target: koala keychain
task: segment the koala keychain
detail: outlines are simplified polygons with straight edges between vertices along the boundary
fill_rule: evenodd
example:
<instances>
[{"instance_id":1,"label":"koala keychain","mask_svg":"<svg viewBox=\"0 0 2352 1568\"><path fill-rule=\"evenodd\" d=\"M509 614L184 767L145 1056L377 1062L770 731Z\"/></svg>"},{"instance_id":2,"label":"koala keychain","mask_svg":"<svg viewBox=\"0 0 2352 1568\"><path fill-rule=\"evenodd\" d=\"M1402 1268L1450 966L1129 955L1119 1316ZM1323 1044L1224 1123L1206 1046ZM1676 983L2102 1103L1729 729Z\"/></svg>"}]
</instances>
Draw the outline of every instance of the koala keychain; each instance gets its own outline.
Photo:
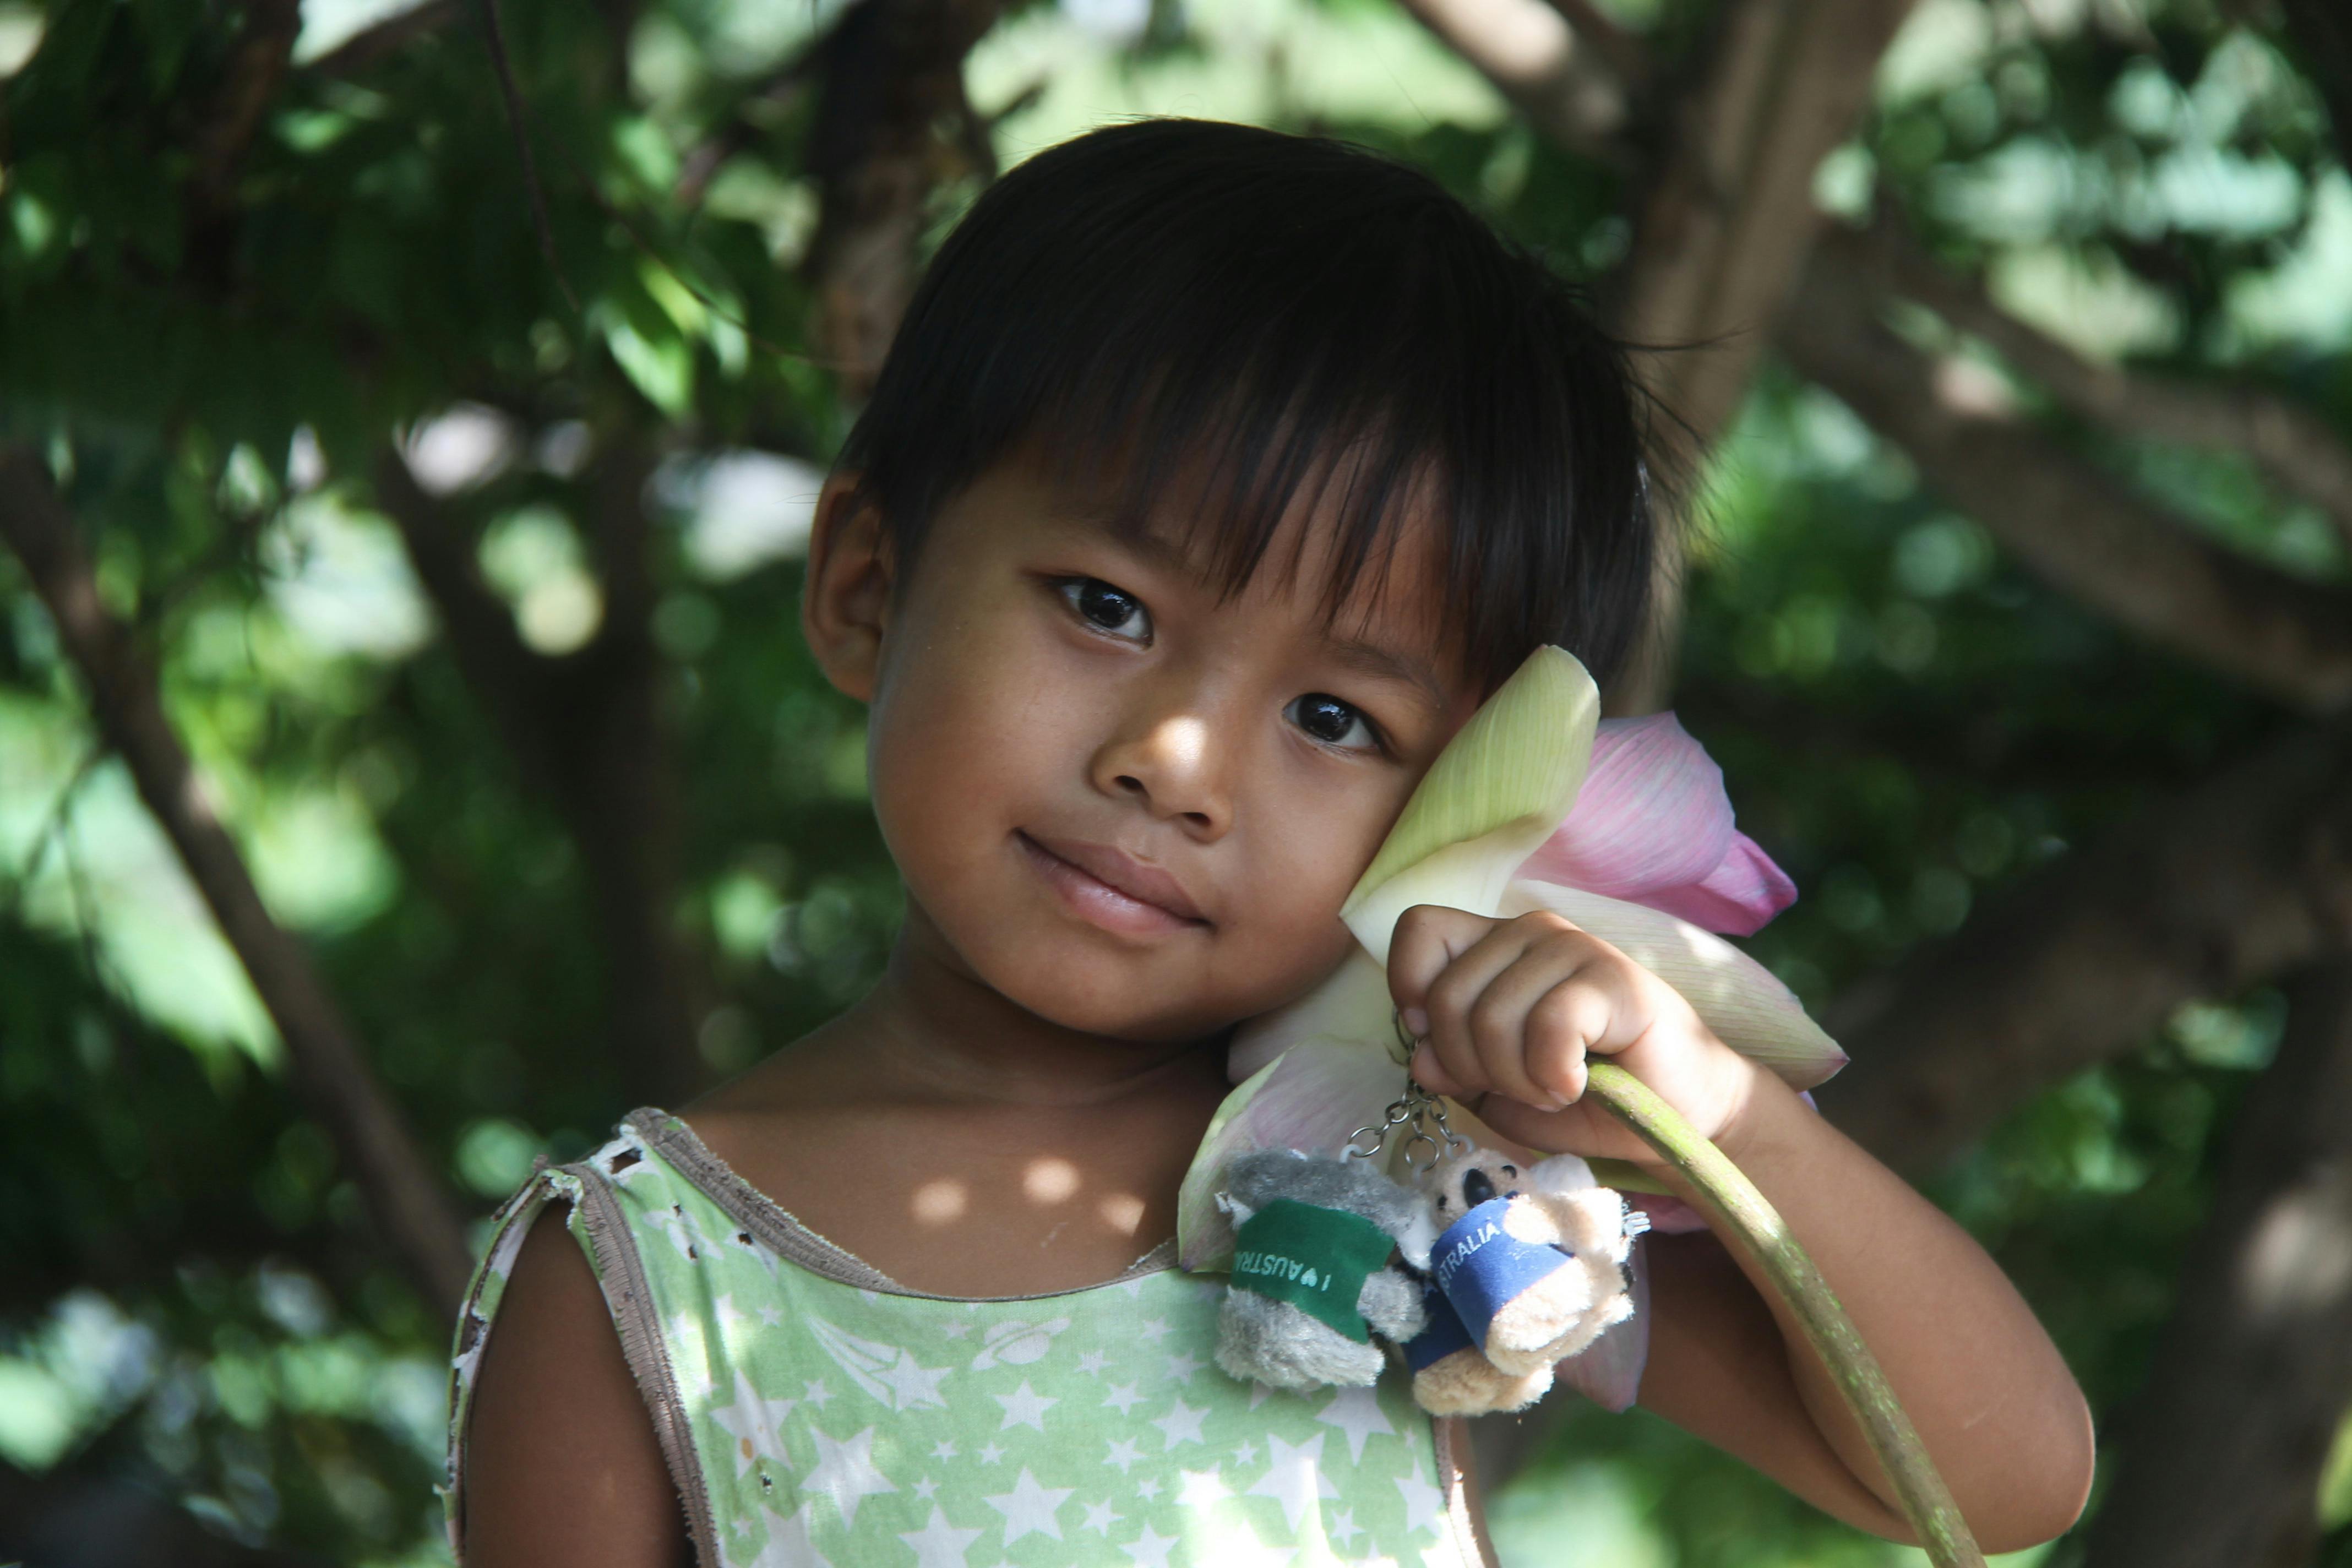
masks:
<instances>
[{"instance_id":1,"label":"koala keychain","mask_svg":"<svg viewBox=\"0 0 2352 1568\"><path fill-rule=\"evenodd\" d=\"M1523 1170L1500 1152L1465 1145L1449 1151L1422 1177L1440 1235L1432 1247L1425 1307L1431 1325L1404 1347L1418 1402L1438 1415L1523 1409L1549 1389L1556 1363L1580 1351L1634 1310L1624 1274L1632 1237L1647 1228L1645 1214L1627 1207L1619 1193L1597 1184L1585 1162L1573 1155L1552 1156Z\"/></svg>"},{"instance_id":2,"label":"koala keychain","mask_svg":"<svg viewBox=\"0 0 2352 1568\"><path fill-rule=\"evenodd\" d=\"M1403 1346L1418 1404L1437 1415L1463 1415L1523 1409L1549 1391L1557 1363L1580 1352L1635 1310L1625 1273L1633 1237L1648 1228L1648 1215L1595 1180L1587 1163L1575 1155L1553 1155L1524 1169L1501 1152L1474 1146L1453 1133L1435 1101L1410 1079L1406 1101L1423 1100L1444 1141L1417 1174L1439 1235L1430 1249L1424 1298L1425 1329Z\"/></svg>"}]
</instances>

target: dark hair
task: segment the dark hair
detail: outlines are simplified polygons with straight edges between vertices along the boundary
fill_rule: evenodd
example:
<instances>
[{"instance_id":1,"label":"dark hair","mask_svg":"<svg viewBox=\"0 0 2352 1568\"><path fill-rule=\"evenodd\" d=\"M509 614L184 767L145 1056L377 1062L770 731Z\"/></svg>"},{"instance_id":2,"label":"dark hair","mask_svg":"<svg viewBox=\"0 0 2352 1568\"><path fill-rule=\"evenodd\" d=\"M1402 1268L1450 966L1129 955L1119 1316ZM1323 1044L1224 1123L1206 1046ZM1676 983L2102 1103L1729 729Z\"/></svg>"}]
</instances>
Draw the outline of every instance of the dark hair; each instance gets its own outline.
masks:
<instances>
[{"instance_id":1,"label":"dark hair","mask_svg":"<svg viewBox=\"0 0 2352 1568\"><path fill-rule=\"evenodd\" d=\"M1213 534L1202 558L1221 593L1236 594L1257 569L1289 504L1331 482L1348 454L1323 608L1334 614L1368 569L1378 584L1406 506L1433 498L1440 521L1448 622L1472 676L1490 690L1539 642L1566 646L1605 680L1643 628L1654 551L1641 398L1619 345L1597 329L1570 286L1422 174L1339 142L1204 121L1150 120L1098 130L1034 155L987 189L942 246L911 302L868 404L842 450L904 562L913 560L937 509L1025 441L1090 475L1118 474L1114 526L1132 530L1185 474L1203 487L1189 496Z\"/></svg>"}]
</instances>

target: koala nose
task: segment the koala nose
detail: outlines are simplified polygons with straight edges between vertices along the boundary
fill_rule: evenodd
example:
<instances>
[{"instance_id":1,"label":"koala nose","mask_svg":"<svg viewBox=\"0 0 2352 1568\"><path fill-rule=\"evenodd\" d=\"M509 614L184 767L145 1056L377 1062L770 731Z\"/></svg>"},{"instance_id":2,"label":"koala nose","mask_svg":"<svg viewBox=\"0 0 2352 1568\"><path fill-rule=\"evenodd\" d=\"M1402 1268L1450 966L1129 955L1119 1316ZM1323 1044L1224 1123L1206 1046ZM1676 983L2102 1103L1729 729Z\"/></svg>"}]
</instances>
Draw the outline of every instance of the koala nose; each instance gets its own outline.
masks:
<instances>
[{"instance_id":1,"label":"koala nose","mask_svg":"<svg viewBox=\"0 0 2352 1568\"><path fill-rule=\"evenodd\" d=\"M1463 1184L1465 1206L1473 1208L1495 1198L1496 1190L1492 1181L1484 1170L1474 1169L1465 1173Z\"/></svg>"}]
</instances>

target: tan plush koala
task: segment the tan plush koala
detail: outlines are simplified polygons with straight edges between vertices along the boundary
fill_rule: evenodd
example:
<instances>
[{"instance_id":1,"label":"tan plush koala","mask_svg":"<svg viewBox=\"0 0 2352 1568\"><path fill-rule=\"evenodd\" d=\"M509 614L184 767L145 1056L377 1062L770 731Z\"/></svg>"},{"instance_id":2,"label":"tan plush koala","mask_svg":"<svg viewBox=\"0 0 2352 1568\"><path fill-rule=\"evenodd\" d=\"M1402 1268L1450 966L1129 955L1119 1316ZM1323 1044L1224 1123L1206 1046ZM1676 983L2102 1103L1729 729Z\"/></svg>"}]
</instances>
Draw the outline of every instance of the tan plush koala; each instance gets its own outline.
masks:
<instances>
[{"instance_id":1,"label":"tan plush koala","mask_svg":"<svg viewBox=\"0 0 2352 1568\"><path fill-rule=\"evenodd\" d=\"M1524 1170L1501 1152L1473 1147L1444 1158L1424 1179L1442 1235L1431 1256L1431 1276L1486 1360L1508 1379L1549 1378L1553 1363L1580 1351L1633 1310L1623 1271L1631 1235L1643 1228L1638 1210L1630 1217L1621 1194L1596 1183L1584 1161L1571 1155L1552 1156ZM1444 1382L1464 1398L1475 1396L1475 1371L1465 1367ZM1490 1392L1504 1397L1517 1393L1493 1384Z\"/></svg>"}]
</instances>

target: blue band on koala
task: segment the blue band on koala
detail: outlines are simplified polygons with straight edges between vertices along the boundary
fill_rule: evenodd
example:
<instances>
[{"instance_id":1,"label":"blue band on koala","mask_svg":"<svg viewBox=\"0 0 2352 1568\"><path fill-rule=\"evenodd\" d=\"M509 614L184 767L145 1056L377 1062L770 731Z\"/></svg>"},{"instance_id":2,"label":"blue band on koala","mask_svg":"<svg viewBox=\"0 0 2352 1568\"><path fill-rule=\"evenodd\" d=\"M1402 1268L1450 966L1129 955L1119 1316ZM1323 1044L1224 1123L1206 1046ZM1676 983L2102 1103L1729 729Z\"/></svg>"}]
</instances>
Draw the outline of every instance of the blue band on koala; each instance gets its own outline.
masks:
<instances>
[{"instance_id":1,"label":"blue band on koala","mask_svg":"<svg viewBox=\"0 0 2352 1568\"><path fill-rule=\"evenodd\" d=\"M1433 1284L1424 1287L1423 1300L1427 1321L1423 1331L1402 1347L1409 1369L1416 1373L1449 1355L1472 1347L1471 1335L1442 1291Z\"/></svg>"},{"instance_id":2,"label":"blue band on koala","mask_svg":"<svg viewBox=\"0 0 2352 1568\"><path fill-rule=\"evenodd\" d=\"M1485 1350L1489 1324L1502 1308L1545 1278L1568 1265L1569 1256L1563 1249L1526 1242L1509 1234L1503 1224L1512 1197L1494 1198L1472 1209L1442 1234L1432 1252L1432 1272L1439 1287L1480 1349Z\"/></svg>"}]
</instances>

